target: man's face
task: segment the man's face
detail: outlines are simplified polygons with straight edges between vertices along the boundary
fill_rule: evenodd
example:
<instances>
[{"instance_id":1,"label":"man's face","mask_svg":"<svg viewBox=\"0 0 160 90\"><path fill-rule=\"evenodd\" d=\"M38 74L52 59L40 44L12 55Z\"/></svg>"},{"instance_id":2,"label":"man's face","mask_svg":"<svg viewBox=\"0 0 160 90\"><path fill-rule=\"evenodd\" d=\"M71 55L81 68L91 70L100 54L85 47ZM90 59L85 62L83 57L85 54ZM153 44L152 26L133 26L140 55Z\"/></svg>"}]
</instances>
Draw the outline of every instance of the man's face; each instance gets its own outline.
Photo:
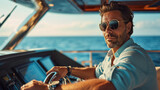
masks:
<instances>
[{"instance_id":1,"label":"man's face","mask_svg":"<svg viewBox=\"0 0 160 90\"><path fill-rule=\"evenodd\" d=\"M116 29L112 29L108 26L106 28L104 32L103 30L104 39L105 37L105 42L106 42L108 47L111 48L118 48L124 44L129 38L128 32L129 32L127 28L127 26L124 22L123 17L122 19L120 11L116 10L112 11L110 11L103 14L102 21L102 23L105 22L108 24L111 20L116 20L120 21L118 23L118 28Z\"/></svg>"}]
</instances>

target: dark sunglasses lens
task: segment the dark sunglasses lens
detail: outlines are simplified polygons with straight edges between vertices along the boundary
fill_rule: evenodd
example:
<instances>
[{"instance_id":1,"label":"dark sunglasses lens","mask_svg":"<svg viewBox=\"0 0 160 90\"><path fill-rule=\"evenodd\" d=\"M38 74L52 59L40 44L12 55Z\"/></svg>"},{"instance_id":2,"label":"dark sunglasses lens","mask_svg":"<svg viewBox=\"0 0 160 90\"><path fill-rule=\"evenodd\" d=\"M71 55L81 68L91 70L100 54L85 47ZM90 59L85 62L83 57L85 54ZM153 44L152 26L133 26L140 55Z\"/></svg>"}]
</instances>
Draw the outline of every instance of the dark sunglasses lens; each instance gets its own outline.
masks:
<instances>
[{"instance_id":1,"label":"dark sunglasses lens","mask_svg":"<svg viewBox=\"0 0 160 90\"><path fill-rule=\"evenodd\" d=\"M103 23L99 24L99 26L101 31L105 31L105 30L107 26L107 24L106 23Z\"/></svg>"},{"instance_id":2,"label":"dark sunglasses lens","mask_svg":"<svg viewBox=\"0 0 160 90\"><path fill-rule=\"evenodd\" d=\"M111 29L117 29L118 27L118 21L117 20L113 20L109 22L109 25Z\"/></svg>"}]
</instances>

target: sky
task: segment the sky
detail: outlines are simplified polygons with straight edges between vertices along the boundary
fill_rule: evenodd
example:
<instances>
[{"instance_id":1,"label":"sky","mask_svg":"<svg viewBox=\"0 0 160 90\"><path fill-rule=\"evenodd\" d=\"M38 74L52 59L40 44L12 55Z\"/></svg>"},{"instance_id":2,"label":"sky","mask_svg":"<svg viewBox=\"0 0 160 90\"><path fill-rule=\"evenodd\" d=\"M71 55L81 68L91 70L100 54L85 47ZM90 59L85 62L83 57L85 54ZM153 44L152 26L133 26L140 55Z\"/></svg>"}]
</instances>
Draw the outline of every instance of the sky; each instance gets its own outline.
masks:
<instances>
[{"instance_id":1,"label":"sky","mask_svg":"<svg viewBox=\"0 0 160 90\"><path fill-rule=\"evenodd\" d=\"M102 32L99 29L98 25L100 22L100 15L98 14L85 14L81 15L75 14L68 14L52 13L48 12L33 29L28 35L29 36L102 36ZM160 13L153 14L153 13L148 14L146 13L135 13L134 16L134 31L133 35L141 35L145 36L150 35L155 35L160 36L160 30L159 32L160 26ZM17 8L14 11L10 17L6 22L0 29L0 36L8 36L12 33L15 33L18 29L21 24L22 26L22 22L33 12L33 9L28 8L18 4ZM0 22L4 21L3 20L7 15L13 8L16 4L12 2L9 0L0 0L0 15L1 17L4 13L4 17L0 18Z\"/></svg>"}]
</instances>

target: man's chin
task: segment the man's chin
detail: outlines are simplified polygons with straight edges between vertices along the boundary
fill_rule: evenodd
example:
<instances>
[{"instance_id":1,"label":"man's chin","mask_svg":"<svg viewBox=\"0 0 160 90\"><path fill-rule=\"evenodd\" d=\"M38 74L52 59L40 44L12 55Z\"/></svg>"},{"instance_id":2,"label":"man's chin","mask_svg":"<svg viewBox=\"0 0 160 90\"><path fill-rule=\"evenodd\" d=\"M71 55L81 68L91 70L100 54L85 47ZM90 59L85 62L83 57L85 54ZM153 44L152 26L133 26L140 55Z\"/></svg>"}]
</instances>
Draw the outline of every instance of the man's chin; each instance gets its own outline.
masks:
<instances>
[{"instance_id":1,"label":"man's chin","mask_svg":"<svg viewBox=\"0 0 160 90\"><path fill-rule=\"evenodd\" d=\"M107 44L108 48L114 48L115 46L116 45Z\"/></svg>"},{"instance_id":2,"label":"man's chin","mask_svg":"<svg viewBox=\"0 0 160 90\"><path fill-rule=\"evenodd\" d=\"M117 45L110 42L107 42L108 49L109 48L116 48L117 46Z\"/></svg>"}]
</instances>

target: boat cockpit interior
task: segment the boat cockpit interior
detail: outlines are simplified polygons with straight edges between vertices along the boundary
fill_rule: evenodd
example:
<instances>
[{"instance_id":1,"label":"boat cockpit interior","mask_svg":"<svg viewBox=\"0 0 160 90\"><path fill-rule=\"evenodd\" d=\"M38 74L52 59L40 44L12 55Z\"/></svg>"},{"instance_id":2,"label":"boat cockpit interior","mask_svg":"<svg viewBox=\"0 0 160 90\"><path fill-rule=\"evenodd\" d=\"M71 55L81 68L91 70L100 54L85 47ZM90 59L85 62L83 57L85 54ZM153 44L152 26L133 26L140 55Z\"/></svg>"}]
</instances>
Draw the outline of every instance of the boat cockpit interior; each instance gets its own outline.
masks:
<instances>
[{"instance_id":1,"label":"boat cockpit interior","mask_svg":"<svg viewBox=\"0 0 160 90\"><path fill-rule=\"evenodd\" d=\"M14 50L14 49L19 43L31 30L45 14L47 12L58 13L79 14L94 13L98 13L99 9L103 3L108 3L112 1L116 1L127 5L135 12L146 13L160 13L160 1L158 0L10 0L11 2L23 5L27 7L35 9L36 13L34 12L33 16L22 27L13 35L0 47L1 51L0 52L0 90L20 90L20 87L24 84L34 79L38 80L43 81L46 76L46 72L52 68L54 66L64 66L81 67L85 67L68 57L56 50ZM160 84L160 68L157 68L158 74L157 72L157 77L159 81L159 86ZM72 80L76 80L73 77ZM160 63L159 65L156 66L160 66Z\"/></svg>"},{"instance_id":2,"label":"boat cockpit interior","mask_svg":"<svg viewBox=\"0 0 160 90\"><path fill-rule=\"evenodd\" d=\"M12 51L12 54L0 56L0 90L19 90L22 85L34 79L37 80L42 81L44 80L46 76L46 72L52 68L54 66L70 66L68 65L75 67L83 67L82 65L74 61L68 57L59 52L55 50L38 50L36 51L30 51L24 52L24 51L17 53L13 53ZM77 79L72 77L73 82L75 80ZM3 53L5 52L0 52Z\"/></svg>"}]
</instances>

